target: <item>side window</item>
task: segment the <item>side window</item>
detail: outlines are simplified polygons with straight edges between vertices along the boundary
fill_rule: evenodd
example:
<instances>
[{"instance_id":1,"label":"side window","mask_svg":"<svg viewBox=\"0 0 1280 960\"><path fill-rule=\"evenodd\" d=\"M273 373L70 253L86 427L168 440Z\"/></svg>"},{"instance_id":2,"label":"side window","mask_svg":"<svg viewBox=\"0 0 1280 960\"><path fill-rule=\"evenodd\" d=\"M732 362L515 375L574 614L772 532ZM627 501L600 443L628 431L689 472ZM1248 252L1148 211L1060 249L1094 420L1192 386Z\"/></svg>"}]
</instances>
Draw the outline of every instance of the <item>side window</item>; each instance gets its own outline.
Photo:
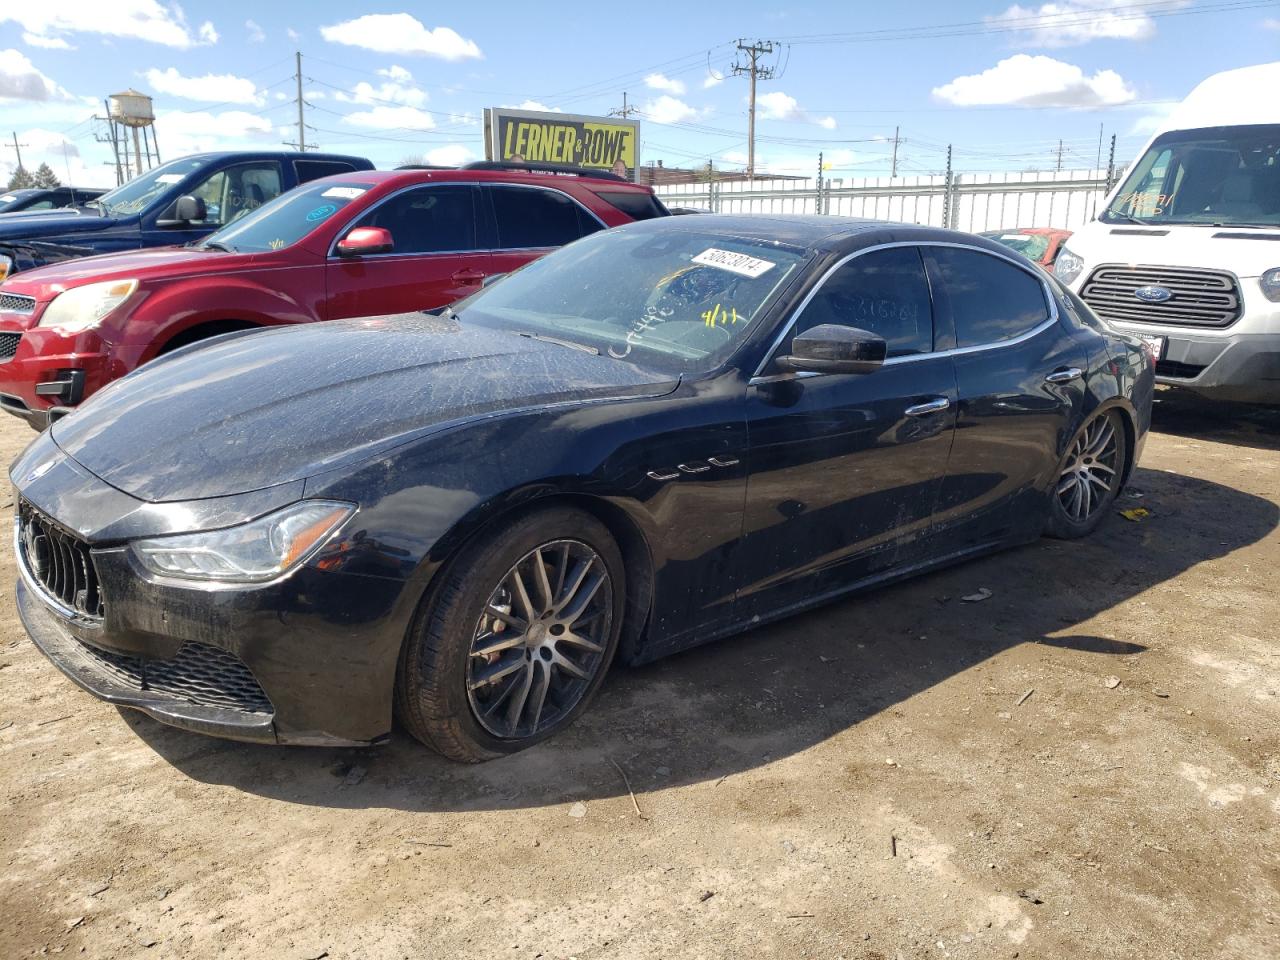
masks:
<instances>
[{"instance_id":1,"label":"side window","mask_svg":"<svg viewBox=\"0 0 1280 960\"><path fill-rule=\"evenodd\" d=\"M499 248L510 249L552 247L563 245L602 228L600 224L576 202L566 195L555 190L496 185L489 188L495 213Z\"/></svg>"},{"instance_id":2,"label":"side window","mask_svg":"<svg viewBox=\"0 0 1280 960\"><path fill-rule=\"evenodd\" d=\"M55 200L51 199L45 199L32 204L25 208L29 211L52 209L55 207Z\"/></svg>"},{"instance_id":3,"label":"side window","mask_svg":"<svg viewBox=\"0 0 1280 960\"><path fill-rule=\"evenodd\" d=\"M352 172L355 168L351 163L339 161L303 160L296 160L293 165L299 185L319 178L332 175Z\"/></svg>"},{"instance_id":4,"label":"side window","mask_svg":"<svg viewBox=\"0 0 1280 960\"><path fill-rule=\"evenodd\" d=\"M216 172L189 193L204 200L206 211L205 225L220 226L230 223L280 194L281 190L280 169L274 161L236 165Z\"/></svg>"},{"instance_id":5,"label":"side window","mask_svg":"<svg viewBox=\"0 0 1280 960\"><path fill-rule=\"evenodd\" d=\"M356 225L386 228L391 233L394 253L407 254L470 251L476 248L475 215L473 201L474 189L467 185L438 185L409 190L392 197L368 213Z\"/></svg>"},{"instance_id":6,"label":"side window","mask_svg":"<svg viewBox=\"0 0 1280 960\"><path fill-rule=\"evenodd\" d=\"M795 333L823 324L838 324L864 329L886 340L890 357L930 352L933 348L933 325L930 292L919 250L914 247L897 247L872 252L856 257L837 270L819 289L797 320Z\"/></svg>"},{"instance_id":7,"label":"side window","mask_svg":"<svg viewBox=\"0 0 1280 960\"><path fill-rule=\"evenodd\" d=\"M975 346L1011 339L1027 332L1048 319L1049 310L1043 283L1028 272L1000 258L979 251L933 246L928 253L936 264L951 307L958 347Z\"/></svg>"}]
</instances>

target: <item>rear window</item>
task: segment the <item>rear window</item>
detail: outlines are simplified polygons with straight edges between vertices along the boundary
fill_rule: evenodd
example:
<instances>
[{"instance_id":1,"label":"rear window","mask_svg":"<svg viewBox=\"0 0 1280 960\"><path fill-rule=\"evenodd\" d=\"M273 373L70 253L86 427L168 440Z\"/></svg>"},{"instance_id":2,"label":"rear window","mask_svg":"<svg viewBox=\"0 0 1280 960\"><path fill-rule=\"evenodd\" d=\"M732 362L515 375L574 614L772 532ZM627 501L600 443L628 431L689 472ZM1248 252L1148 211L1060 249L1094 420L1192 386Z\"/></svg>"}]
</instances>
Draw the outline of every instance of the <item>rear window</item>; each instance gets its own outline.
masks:
<instances>
[{"instance_id":1,"label":"rear window","mask_svg":"<svg viewBox=\"0 0 1280 960\"><path fill-rule=\"evenodd\" d=\"M540 248L561 246L602 228L601 224L569 196L552 189L495 185L489 188L496 220L499 247L505 249Z\"/></svg>"},{"instance_id":2,"label":"rear window","mask_svg":"<svg viewBox=\"0 0 1280 960\"><path fill-rule=\"evenodd\" d=\"M990 344L1020 336L1048 319L1049 312L1043 284L1027 271L993 255L971 250L935 246L927 251L937 266L951 307L958 347Z\"/></svg>"},{"instance_id":3,"label":"rear window","mask_svg":"<svg viewBox=\"0 0 1280 960\"><path fill-rule=\"evenodd\" d=\"M668 216L669 212L653 194L646 191L625 191L597 190L597 195L610 204L634 220L644 220L659 217Z\"/></svg>"},{"instance_id":4,"label":"rear window","mask_svg":"<svg viewBox=\"0 0 1280 960\"><path fill-rule=\"evenodd\" d=\"M299 160L293 162L299 184L306 183L327 176L352 172L356 169L352 163L333 160Z\"/></svg>"}]
</instances>

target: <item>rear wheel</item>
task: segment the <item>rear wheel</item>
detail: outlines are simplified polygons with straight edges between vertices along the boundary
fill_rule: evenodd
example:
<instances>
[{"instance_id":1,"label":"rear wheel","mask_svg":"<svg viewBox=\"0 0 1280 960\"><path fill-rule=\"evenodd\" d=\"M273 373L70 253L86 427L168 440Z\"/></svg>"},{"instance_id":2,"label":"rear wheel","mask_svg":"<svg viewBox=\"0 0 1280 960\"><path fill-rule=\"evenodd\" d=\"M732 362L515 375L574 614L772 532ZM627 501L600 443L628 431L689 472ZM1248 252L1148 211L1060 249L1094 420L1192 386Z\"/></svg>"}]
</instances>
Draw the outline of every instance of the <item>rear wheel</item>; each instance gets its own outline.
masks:
<instances>
[{"instance_id":1,"label":"rear wheel","mask_svg":"<svg viewBox=\"0 0 1280 960\"><path fill-rule=\"evenodd\" d=\"M532 513L468 548L444 573L403 650L397 676L396 707L401 723L420 741L453 759L475 763L525 749L565 728L583 711L601 684L618 644L625 591L622 556L605 526L589 514L559 506Z\"/></svg>"},{"instance_id":2,"label":"rear wheel","mask_svg":"<svg viewBox=\"0 0 1280 960\"><path fill-rule=\"evenodd\" d=\"M1089 535L1099 524L1118 494L1126 463L1127 439L1123 421L1118 413L1108 410L1095 416L1082 427L1073 440L1060 466L1053 492L1047 534L1062 539L1071 539Z\"/></svg>"}]
</instances>

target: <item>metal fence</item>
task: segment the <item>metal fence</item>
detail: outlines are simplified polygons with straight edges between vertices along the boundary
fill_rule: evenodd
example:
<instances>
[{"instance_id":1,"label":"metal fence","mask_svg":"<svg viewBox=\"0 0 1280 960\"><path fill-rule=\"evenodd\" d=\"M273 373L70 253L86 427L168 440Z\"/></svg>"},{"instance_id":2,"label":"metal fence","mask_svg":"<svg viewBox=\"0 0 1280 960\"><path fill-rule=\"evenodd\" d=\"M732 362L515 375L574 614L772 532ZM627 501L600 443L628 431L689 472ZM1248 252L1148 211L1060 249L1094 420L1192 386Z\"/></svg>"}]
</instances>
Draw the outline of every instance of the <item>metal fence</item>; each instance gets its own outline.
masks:
<instances>
[{"instance_id":1,"label":"metal fence","mask_svg":"<svg viewBox=\"0 0 1280 960\"><path fill-rule=\"evenodd\" d=\"M1094 218L1111 183L1105 170L980 173L889 178L726 181L658 186L654 189L667 205L737 213L821 213L934 225L975 232L1023 227L1056 227L1076 230Z\"/></svg>"}]
</instances>

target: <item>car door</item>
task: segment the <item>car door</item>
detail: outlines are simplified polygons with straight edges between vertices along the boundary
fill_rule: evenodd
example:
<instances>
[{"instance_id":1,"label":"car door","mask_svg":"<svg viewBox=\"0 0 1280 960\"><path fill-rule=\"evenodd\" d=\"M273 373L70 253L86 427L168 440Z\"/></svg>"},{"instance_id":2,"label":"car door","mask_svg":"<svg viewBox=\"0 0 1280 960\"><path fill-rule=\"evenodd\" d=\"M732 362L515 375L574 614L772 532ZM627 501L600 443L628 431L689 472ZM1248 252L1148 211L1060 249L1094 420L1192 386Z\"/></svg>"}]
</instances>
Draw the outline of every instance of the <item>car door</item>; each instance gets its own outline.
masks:
<instances>
[{"instance_id":1,"label":"car door","mask_svg":"<svg viewBox=\"0 0 1280 960\"><path fill-rule=\"evenodd\" d=\"M955 366L959 403L951 460L940 498L938 525L948 544L960 550L1009 539L1036 537L1044 521L1045 487L1053 479L1062 445L1078 424L1084 398L1084 375L1089 366L1086 348L1059 319L1046 279L1033 268L997 253L977 248L938 245L924 248L936 298L956 338Z\"/></svg>"},{"instance_id":2,"label":"car door","mask_svg":"<svg viewBox=\"0 0 1280 960\"><path fill-rule=\"evenodd\" d=\"M486 184L484 188L489 211L488 228L493 255L493 271L498 274L509 272L578 238L605 228L602 222L578 202L562 191L536 185Z\"/></svg>"},{"instance_id":3,"label":"car door","mask_svg":"<svg viewBox=\"0 0 1280 960\"><path fill-rule=\"evenodd\" d=\"M946 469L954 425L955 378L946 342L935 337L932 297L919 250L913 245L887 245L856 253L840 262L807 297L791 326L750 384L746 395L749 473L739 577L739 607L744 617L762 615L844 589L850 584L909 563L922 556ZM796 333L829 322L874 332L888 342L888 360L869 374L787 373L775 363Z\"/></svg>"},{"instance_id":4,"label":"car door","mask_svg":"<svg viewBox=\"0 0 1280 960\"><path fill-rule=\"evenodd\" d=\"M339 238L357 227L382 227L390 232L394 248L388 253L351 258L337 256L336 245L330 251L326 266L329 319L399 313L442 307L477 291L490 270L490 254L478 248L476 227L478 191L474 184L425 184L404 189L385 198L339 234Z\"/></svg>"},{"instance_id":5,"label":"car door","mask_svg":"<svg viewBox=\"0 0 1280 960\"><path fill-rule=\"evenodd\" d=\"M172 217L173 200L144 220L144 245L179 245L198 240L255 209L282 192L281 168L277 161L262 160L230 165L214 171L184 190L183 195L195 196L205 202L206 218L201 221L190 221L170 226L159 226Z\"/></svg>"}]
</instances>

